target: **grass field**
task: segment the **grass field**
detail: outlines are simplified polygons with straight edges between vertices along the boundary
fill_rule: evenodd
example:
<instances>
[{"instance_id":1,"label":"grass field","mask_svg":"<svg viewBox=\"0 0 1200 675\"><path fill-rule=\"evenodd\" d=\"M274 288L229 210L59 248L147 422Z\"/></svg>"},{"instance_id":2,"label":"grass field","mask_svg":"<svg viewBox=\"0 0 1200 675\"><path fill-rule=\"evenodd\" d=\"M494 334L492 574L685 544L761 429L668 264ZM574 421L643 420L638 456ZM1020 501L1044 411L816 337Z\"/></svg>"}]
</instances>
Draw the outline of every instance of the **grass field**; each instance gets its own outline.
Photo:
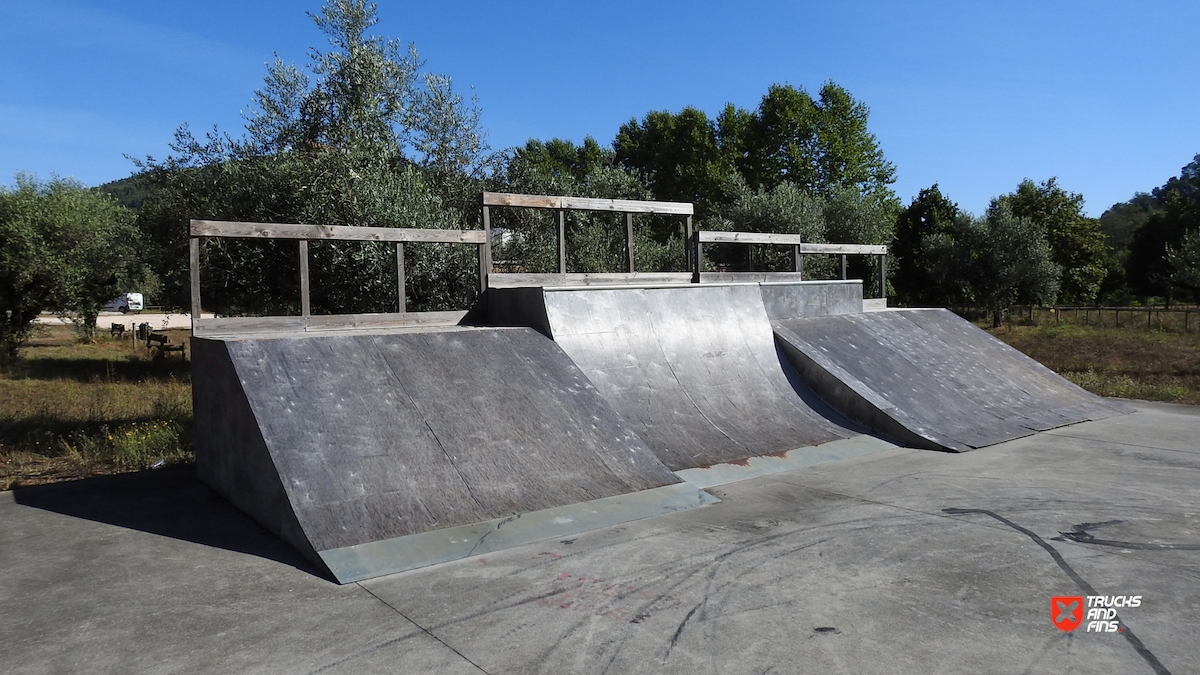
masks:
<instances>
[{"instance_id":1,"label":"grass field","mask_svg":"<svg viewBox=\"0 0 1200 675\"><path fill-rule=\"evenodd\" d=\"M142 470L152 467L184 465L193 462L190 363L175 354L160 360L151 359L142 346L104 338L95 344L78 344L69 327L56 326L43 332L22 349L18 363L0 375L0 490L100 475ZM1121 327L1070 324L1008 325L990 332L1086 389L1105 396L1200 404L1200 331L1131 322ZM188 330L166 330L173 343L187 343Z\"/></svg>"},{"instance_id":2,"label":"grass field","mask_svg":"<svg viewBox=\"0 0 1200 675\"><path fill-rule=\"evenodd\" d=\"M21 350L18 362L0 375L0 490L90 476L140 470L154 466L173 466L191 462L191 421L190 364L175 354L157 361L129 340L101 340L94 344L80 344L68 326L48 327ZM173 343L186 342L188 330L167 331Z\"/></svg>"},{"instance_id":3,"label":"grass field","mask_svg":"<svg viewBox=\"0 0 1200 675\"><path fill-rule=\"evenodd\" d=\"M1185 331L1156 325L1151 329L1137 321L1121 327L1103 327L1065 323L1034 326L1005 326L989 332L1089 391L1104 396L1196 404L1200 404L1200 330Z\"/></svg>"}]
</instances>

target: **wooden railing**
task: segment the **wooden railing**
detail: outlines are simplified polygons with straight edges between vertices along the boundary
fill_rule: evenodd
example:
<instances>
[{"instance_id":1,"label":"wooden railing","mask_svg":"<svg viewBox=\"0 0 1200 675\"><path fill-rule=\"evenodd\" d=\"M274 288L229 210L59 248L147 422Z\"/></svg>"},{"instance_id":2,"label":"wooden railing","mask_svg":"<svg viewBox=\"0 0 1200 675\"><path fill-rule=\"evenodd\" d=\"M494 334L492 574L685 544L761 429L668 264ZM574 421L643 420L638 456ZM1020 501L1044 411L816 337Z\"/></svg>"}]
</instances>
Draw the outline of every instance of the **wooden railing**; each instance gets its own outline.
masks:
<instances>
[{"instance_id":1,"label":"wooden railing","mask_svg":"<svg viewBox=\"0 0 1200 675\"><path fill-rule=\"evenodd\" d=\"M691 238L694 209L692 203L622 200L484 192L482 196L482 219L484 231L490 233L491 225L490 208L495 207L511 207L556 210L556 228L558 263L558 274L567 275L565 230L566 226L566 212L572 210L612 212L625 214L625 229L627 268L629 274L635 274L633 226L633 214L652 214L684 216L685 241ZM687 263L687 269L692 269L690 259Z\"/></svg>"},{"instance_id":2,"label":"wooden railing","mask_svg":"<svg viewBox=\"0 0 1200 675\"><path fill-rule=\"evenodd\" d=\"M793 272L797 274L799 279L803 279L803 255L808 254L827 254L840 255L840 275L843 280L847 278L847 255L879 255L878 268L878 278L881 291L880 297L886 296L886 265L887 245L837 244L815 243L804 241L802 235L719 231L697 231L692 240L695 264L693 281L699 284L703 261L703 245L707 243L759 244L788 246L792 247Z\"/></svg>"},{"instance_id":3,"label":"wooden railing","mask_svg":"<svg viewBox=\"0 0 1200 675\"><path fill-rule=\"evenodd\" d=\"M487 232L479 230L455 230L255 223L203 220L191 220L190 225L190 276L193 331L280 330L301 330L435 322L440 323L452 321L466 312L406 312L404 243L448 243L469 244L478 246L480 293L487 289L487 278L491 263ZM201 319L200 266L200 240L204 237L220 237L298 240L301 317L241 317L214 319ZM310 305L308 242L314 241L377 242L395 244L398 286L397 291L399 312L375 315L343 315L312 317Z\"/></svg>"}]
</instances>

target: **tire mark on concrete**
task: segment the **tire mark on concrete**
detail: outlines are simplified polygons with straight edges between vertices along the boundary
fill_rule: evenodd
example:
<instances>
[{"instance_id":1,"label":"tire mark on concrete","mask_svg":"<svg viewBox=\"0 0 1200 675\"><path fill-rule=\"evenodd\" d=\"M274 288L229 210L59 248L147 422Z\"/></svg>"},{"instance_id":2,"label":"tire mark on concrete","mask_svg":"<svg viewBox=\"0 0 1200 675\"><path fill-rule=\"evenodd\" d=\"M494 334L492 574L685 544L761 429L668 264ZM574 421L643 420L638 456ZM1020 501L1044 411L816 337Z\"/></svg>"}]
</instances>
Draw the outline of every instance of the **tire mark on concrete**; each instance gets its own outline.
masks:
<instances>
[{"instance_id":1,"label":"tire mark on concrete","mask_svg":"<svg viewBox=\"0 0 1200 675\"><path fill-rule=\"evenodd\" d=\"M1088 582L1071 567L1057 550L1037 534L994 512L984 509L944 508L942 512L951 515L960 515L981 514L986 515L1027 536L1048 553L1056 563L1085 594L1093 596L1100 595ZM1118 615L1116 619L1120 621L1124 629L1121 633L1135 650L1150 666L1157 675L1170 675L1170 672L1144 644Z\"/></svg>"}]
</instances>

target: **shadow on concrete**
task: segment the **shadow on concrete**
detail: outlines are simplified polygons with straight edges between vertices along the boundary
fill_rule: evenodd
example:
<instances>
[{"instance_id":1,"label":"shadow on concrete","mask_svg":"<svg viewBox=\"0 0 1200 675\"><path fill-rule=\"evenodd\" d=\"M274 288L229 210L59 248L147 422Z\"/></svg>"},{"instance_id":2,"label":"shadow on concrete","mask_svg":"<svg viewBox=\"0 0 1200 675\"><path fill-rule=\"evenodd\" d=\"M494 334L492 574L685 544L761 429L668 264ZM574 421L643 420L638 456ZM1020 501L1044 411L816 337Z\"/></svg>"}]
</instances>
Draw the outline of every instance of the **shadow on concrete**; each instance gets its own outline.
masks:
<instances>
[{"instance_id":1,"label":"shadow on concrete","mask_svg":"<svg viewBox=\"0 0 1200 675\"><path fill-rule=\"evenodd\" d=\"M329 578L283 542L250 519L197 479L193 468L151 471L41 486L13 489L13 500L19 504L61 514L260 557L288 565L322 578Z\"/></svg>"}]
</instances>

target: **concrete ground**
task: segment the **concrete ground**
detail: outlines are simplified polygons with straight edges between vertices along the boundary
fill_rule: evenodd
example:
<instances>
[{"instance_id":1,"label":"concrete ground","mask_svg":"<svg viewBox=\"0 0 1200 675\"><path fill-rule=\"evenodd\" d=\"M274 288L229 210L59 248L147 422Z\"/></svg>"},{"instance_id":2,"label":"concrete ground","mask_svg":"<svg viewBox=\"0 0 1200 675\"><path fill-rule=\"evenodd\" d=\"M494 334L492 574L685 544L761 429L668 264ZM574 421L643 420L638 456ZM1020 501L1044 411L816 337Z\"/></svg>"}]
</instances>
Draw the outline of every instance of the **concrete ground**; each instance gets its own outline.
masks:
<instances>
[{"instance_id":1,"label":"concrete ground","mask_svg":"<svg viewBox=\"0 0 1200 675\"><path fill-rule=\"evenodd\" d=\"M719 504L345 586L318 577L298 556L182 470L0 493L0 665L7 673L425 673L1200 673L1200 444L1200 409L1139 403L1138 413L1064 428L959 455L899 449L714 488ZM1051 597L1094 594L1143 596L1140 607L1119 610L1123 632L1060 632L1051 621Z\"/></svg>"}]
</instances>

